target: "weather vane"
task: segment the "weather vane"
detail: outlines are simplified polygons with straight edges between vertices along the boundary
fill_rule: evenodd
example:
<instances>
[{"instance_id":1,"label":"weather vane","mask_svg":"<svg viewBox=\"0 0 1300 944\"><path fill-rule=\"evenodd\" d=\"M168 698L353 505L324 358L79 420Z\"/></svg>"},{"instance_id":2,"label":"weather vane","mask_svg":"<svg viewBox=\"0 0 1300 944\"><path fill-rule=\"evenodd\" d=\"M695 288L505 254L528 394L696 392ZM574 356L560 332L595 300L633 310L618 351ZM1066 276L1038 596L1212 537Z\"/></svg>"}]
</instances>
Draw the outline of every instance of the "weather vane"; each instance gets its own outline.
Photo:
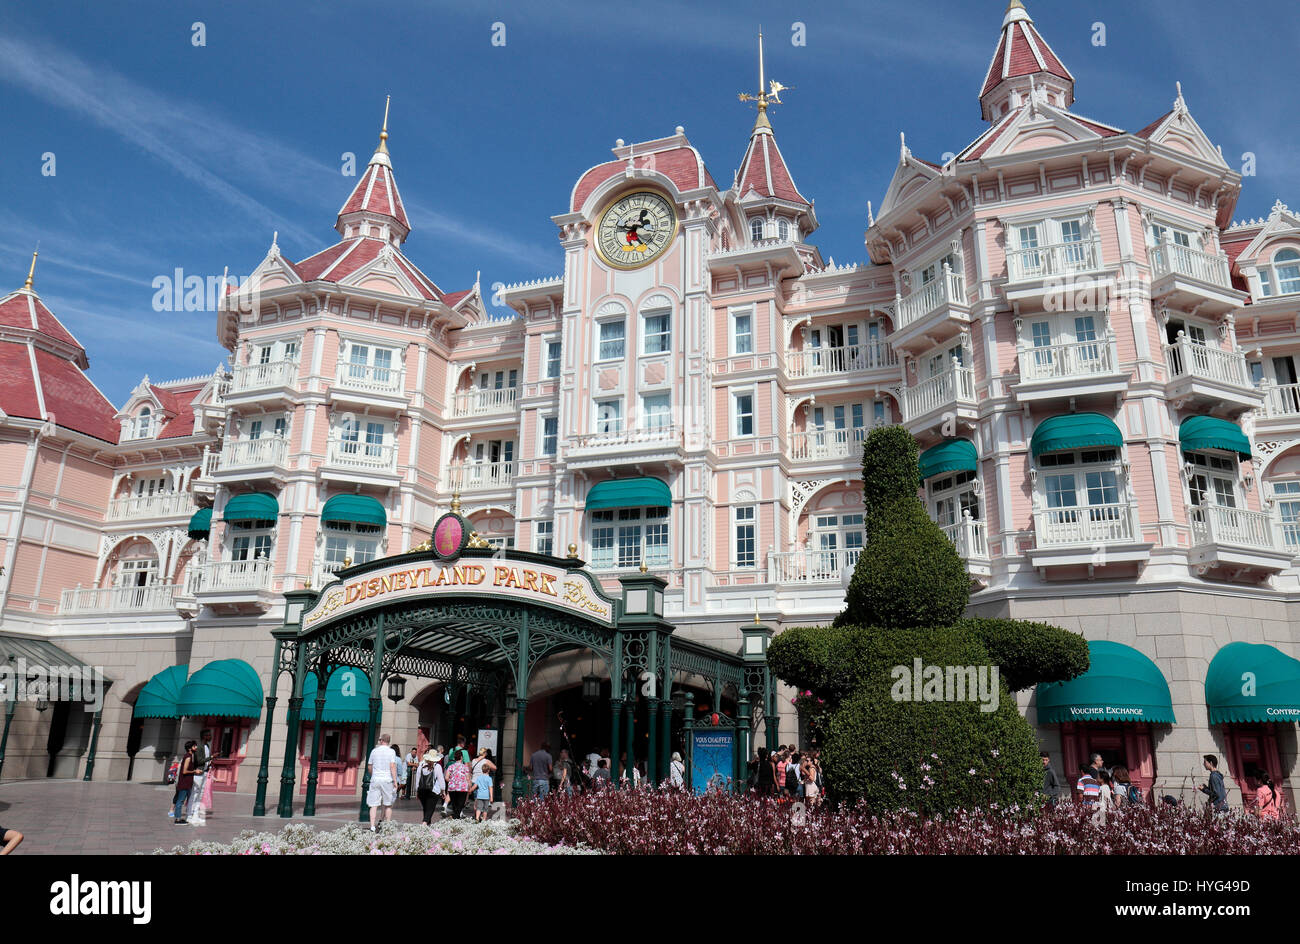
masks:
<instances>
[{"instance_id":1,"label":"weather vane","mask_svg":"<svg viewBox=\"0 0 1300 944\"><path fill-rule=\"evenodd\" d=\"M759 36L759 81L757 94L745 93L740 93L738 97L741 102L757 102L759 115L755 126L770 126L765 114L768 104L782 104L780 97L781 92L793 88L781 84L775 80L767 81L765 74L762 32L760 27Z\"/></svg>"}]
</instances>

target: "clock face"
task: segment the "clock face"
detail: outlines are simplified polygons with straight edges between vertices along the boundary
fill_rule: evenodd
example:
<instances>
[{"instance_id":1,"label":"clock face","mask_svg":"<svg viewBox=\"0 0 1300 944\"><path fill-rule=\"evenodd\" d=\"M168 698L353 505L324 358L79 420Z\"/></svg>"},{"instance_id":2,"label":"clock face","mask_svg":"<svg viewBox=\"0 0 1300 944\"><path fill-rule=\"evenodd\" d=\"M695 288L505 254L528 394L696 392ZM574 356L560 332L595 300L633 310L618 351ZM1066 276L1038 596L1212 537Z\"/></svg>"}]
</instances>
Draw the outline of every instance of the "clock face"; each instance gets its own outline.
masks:
<instances>
[{"instance_id":1,"label":"clock face","mask_svg":"<svg viewBox=\"0 0 1300 944\"><path fill-rule=\"evenodd\" d=\"M672 204L658 193L647 191L639 191L622 196L604 210L598 221L595 245L600 256L606 263L621 269L634 269L645 265L657 258L668 248L676 232L677 222Z\"/></svg>"}]
</instances>

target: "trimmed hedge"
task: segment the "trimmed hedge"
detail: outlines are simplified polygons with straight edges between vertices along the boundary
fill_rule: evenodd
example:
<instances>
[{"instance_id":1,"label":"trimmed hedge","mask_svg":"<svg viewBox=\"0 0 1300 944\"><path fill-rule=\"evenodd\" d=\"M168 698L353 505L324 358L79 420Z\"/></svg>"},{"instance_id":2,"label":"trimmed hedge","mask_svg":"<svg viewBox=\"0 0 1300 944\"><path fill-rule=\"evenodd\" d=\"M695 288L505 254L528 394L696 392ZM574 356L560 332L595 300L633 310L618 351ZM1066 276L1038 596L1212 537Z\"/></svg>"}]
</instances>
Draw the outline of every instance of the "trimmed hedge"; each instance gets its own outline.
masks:
<instances>
[{"instance_id":1,"label":"trimmed hedge","mask_svg":"<svg viewBox=\"0 0 1300 944\"><path fill-rule=\"evenodd\" d=\"M994 664L998 665L1003 679L1012 692L1027 689L1041 682L1066 681L1086 672L1091 662L1086 639L1082 636L1045 623L1005 619L971 618L957 624L981 640Z\"/></svg>"},{"instance_id":2,"label":"trimmed hedge","mask_svg":"<svg viewBox=\"0 0 1300 944\"><path fill-rule=\"evenodd\" d=\"M864 522L869 537L876 512L903 500L916 502L920 484L917 445L912 436L901 426L876 427L868 435L863 446L863 491L865 507Z\"/></svg>"},{"instance_id":3,"label":"trimmed hedge","mask_svg":"<svg viewBox=\"0 0 1300 944\"><path fill-rule=\"evenodd\" d=\"M913 495L877 512L866 545L857 563L846 594L846 608L837 621L838 625L868 625L895 628L948 625L961 617L969 601L970 581L965 564L944 532L930 519L920 501Z\"/></svg>"}]
</instances>

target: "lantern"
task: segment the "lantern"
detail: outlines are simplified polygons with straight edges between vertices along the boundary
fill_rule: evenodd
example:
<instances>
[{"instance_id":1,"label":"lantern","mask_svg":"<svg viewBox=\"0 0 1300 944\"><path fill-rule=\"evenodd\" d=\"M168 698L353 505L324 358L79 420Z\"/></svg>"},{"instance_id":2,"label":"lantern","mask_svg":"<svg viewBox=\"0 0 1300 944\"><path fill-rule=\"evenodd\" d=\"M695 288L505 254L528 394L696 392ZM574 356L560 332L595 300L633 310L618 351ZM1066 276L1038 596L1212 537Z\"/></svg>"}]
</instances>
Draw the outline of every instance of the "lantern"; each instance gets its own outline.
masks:
<instances>
[{"instance_id":1,"label":"lantern","mask_svg":"<svg viewBox=\"0 0 1300 944\"><path fill-rule=\"evenodd\" d=\"M388 684L388 690L387 697L396 704L403 700L405 693L406 680L401 675L389 677Z\"/></svg>"}]
</instances>

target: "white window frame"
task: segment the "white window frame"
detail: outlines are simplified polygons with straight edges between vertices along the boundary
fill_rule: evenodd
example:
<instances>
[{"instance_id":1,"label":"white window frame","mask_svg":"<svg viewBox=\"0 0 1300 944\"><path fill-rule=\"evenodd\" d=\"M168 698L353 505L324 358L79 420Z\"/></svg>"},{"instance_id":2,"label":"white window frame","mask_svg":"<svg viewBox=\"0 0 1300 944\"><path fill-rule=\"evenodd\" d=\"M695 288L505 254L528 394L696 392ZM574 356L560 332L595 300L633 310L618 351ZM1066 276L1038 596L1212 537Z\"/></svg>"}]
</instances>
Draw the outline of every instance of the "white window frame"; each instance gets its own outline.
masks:
<instances>
[{"instance_id":1,"label":"white window frame","mask_svg":"<svg viewBox=\"0 0 1300 944\"><path fill-rule=\"evenodd\" d=\"M671 559L671 508L643 508L598 509L588 512L588 561L592 570L627 570L639 568L643 560L648 567L668 567ZM656 539L651 543L652 528ZM646 553L653 546L654 554Z\"/></svg>"},{"instance_id":2,"label":"white window frame","mask_svg":"<svg viewBox=\"0 0 1300 944\"><path fill-rule=\"evenodd\" d=\"M1274 250L1268 262L1256 264L1261 287L1261 297L1270 297L1300 294L1300 278L1288 281L1295 286L1289 291L1283 291L1283 281L1280 275L1280 269L1295 267L1300 273L1300 251L1291 246L1282 246ZM1278 261L1277 257L1285 252L1297 253L1297 258Z\"/></svg>"},{"instance_id":3,"label":"white window frame","mask_svg":"<svg viewBox=\"0 0 1300 944\"><path fill-rule=\"evenodd\" d=\"M535 553L553 555L554 549L554 520L536 520L533 527L533 549Z\"/></svg>"},{"instance_id":4,"label":"white window frame","mask_svg":"<svg viewBox=\"0 0 1300 944\"><path fill-rule=\"evenodd\" d=\"M539 419L539 456L554 458L558 453L558 415L541 415ZM549 434L547 430L548 424L553 424L554 432ZM549 450L547 446L547 439L551 440Z\"/></svg>"},{"instance_id":5,"label":"white window frame","mask_svg":"<svg viewBox=\"0 0 1300 944\"><path fill-rule=\"evenodd\" d=\"M557 339L545 341L545 356L543 370L543 380L559 379L562 368L562 342Z\"/></svg>"},{"instance_id":6,"label":"white window frame","mask_svg":"<svg viewBox=\"0 0 1300 944\"><path fill-rule=\"evenodd\" d=\"M733 558L732 563L733 569L757 568L758 554L758 524L757 507L754 503L732 507L732 552Z\"/></svg>"},{"instance_id":7,"label":"white window frame","mask_svg":"<svg viewBox=\"0 0 1300 944\"><path fill-rule=\"evenodd\" d=\"M643 355L657 355L670 353L672 348L672 330L673 310L669 308L653 308L642 311L640 315L642 340L641 351ZM649 319L661 317L667 320L665 328L662 332L650 332ZM651 350L650 343L652 339L660 339L661 347Z\"/></svg>"},{"instance_id":8,"label":"white window frame","mask_svg":"<svg viewBox=\"0 0 1300 944\"><path fill-rule=\"evenodd\" d=\"M1238 509L1245 509L1245 496L1238 491L1241 470L1239 457L1234 454L1217 450L1199 450L1184 453L1184 462L1191 466L1187 479L1188 503L1194 507L1202 507L1208 505ZM1230 500L1227 504L1221 500L1226 493Z\"/></svg>"},{"instance_id":9,"label":"white window frame","mask_svg":"<svg viewBox=\"0 0 1300 944\"><path fill-rule=\"evenodd\" d=\"M766 218L762 216L754 216L749 218L748 222L751 245L755 245L766 239Z\"/></svg>"},{"instance_id":10,"label":"white window frame","mask_svg":"<svg viewBox=\"0 0 1300 944\"><path fill-rule=\"evenodd\" d=\"M1037 482L1034 486L1035 495L1043 509L1055 511L1072 509L1082 512L1089 508L1113 505L1122 506L1127 504L1126 490L1124 484L1122 451L1115 447L1100 447L1095 448L1046 453L1036 458ZM1072 475L1073 505L1051 505L1048 478ZM1115 492L1115 502L1092 502L1092 491L1099 489L1103 494L1112 487ZM1096 485L1090 483L1089 474L1098 474L1102 476ZM1108 473L1114 479L1109 483L1105 477Z\"/></svg>"},{"instance_id":11,"label":"white window frame","mask_svg":"<svg viewBox=\"0 0 1300 944\"><path fill-rule=\"evenodd\" d=\"M617 435L622 433L625 427L625 416L622 397L613 397L611 398L602 398L594 401L594 415L597 433L603 435ZM606 409L611 406L615 408L612 416L605 413Z\"/></svg>"},{"instance_id":12,"label":"white window frame","mask_svg":"<svg viewBox=\"0 0 1300 944\"><path fill-rule=\"evenodd\" d=\"M733 438L740 439L752 438L757 435L757 398L756 389L751 387L732 390L730 394L731 398L731 423ZM749 410L747 414L742 412L740 399L746 396L749 400ZM750 429L747 433L742 431L742 420L748 415Z\"/></svg>"},{"instance_id":13,"label":"white window frame","mask_svg":"<svg viewBox=\"0 0 1300 944\"><path fill-rule=\"evenodd\" d=\"M596 362L607 362L623 360L626 356L627 350L627 319L625 314L616 318L606 318L596 322ZM622 329L621 338L606 340L604 336L605 327L619 325ZM606 343L612 345L618 343L618 353L605 354Z\"/></svg>"},{"instance_id":14,"label":"white window frame","mask_svg":"<svg viewBox=\"0 0 1300 944\"><path fill-rule=\"evenodd\" d=\"M755 327L756 313L753 305L728 310L728 329L729 351L732 356L741 355L750 355L754 353ZM748 331L742 334L738 330L739 319L748 317ZM746 342L743 348L739 342L741 338L745 338Z\"/></svg>"},{"instance_id":15,"label":"white window frame","mask_svg":"<svg viewBox=\"0 0 1300 944\"><path fill-rule=\"evenodd\" d=\"M351 558L352 564L368 563L382 555L384 529L380 525L346 522L324 522L321 528L321 560L328 570L336 570L343 565L344 560Z\"/></svg>"}]
</instances>

